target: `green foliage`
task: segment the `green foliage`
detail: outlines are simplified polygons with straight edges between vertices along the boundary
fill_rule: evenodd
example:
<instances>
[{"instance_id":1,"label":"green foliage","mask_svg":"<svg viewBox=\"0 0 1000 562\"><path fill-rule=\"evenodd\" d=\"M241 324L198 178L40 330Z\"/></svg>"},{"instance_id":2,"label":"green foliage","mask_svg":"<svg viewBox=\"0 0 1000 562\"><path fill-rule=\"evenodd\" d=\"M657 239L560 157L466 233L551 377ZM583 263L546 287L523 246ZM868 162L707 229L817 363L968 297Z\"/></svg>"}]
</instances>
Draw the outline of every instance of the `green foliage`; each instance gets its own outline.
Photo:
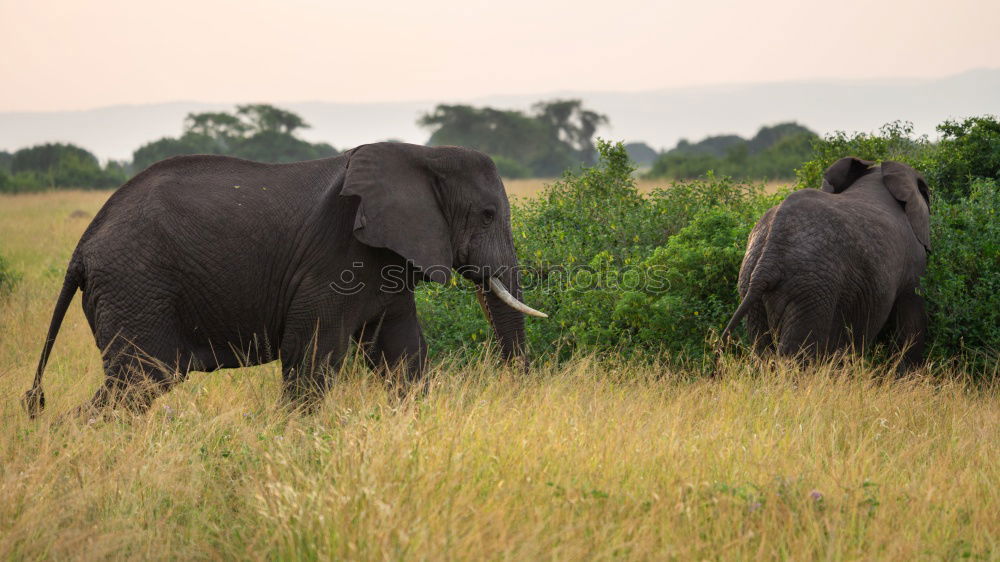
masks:
<instances>
[{"instance_id":1,"label":"green foliage","mask_svg":"<svg viewBox=\"0 0 1000 562\"><path fill-rule=\"evenodd\" d=\"M12 267L2 254L0 254L0 299L10 294L15 286L20 281L20 275L14 271Z\"/></svg>"},{"instance_id":2,"label":"green foliage","mask_svg":"<svg viewBox=\"0 0 1000 562\"><path fill-rule=\"evenodd\" d=\"M813 142L813 158L801 166L797 171L798 188L817 188L821 185L823 172L835 161L844 157L856 157L877 162L888 160L903 162L921 171L927 170L935 146L925 137L913 138L913 128L911 123L896 121L882 126L878 133L856 133L849 135L845 132L839 131Z\"/></svg>"},{"instance_id":3,"label":"green foliage","mask_svg":"<svg viewBox=\"0 0 1000 562\"><path fill-rule=\"evenodd\" d=\"M238 105L235 113L213 112L190 114L185 118L183 135L178 138L163 138L144 145L134 152L132 167L136 171L141 170L158 161L174 156L190 154L220 154L267 162L290 162L335 156L338 152L327 143L310 143L295 136L297 130L310 126L297 114L266 104Z\"/></svg>"},{"instance_id":4,"label":"green foliage","mask_svg":"<svg viewBox=\"0 0 1000 562\"><path fill-rule=\"evenodd\" d=\"M700 358L704 352L704 339L710 328L723 324L737 304L736 278L748 234L759 214L778 199L763 194L760 188L712 176L708 180L684 183L642 196L633 180L633 167L623 145L598 141L599 163L593 167L567 174L537 197L519 203L513 213L513 229L522 271L526 302L550 315L548 321L529 320L528 339L534 354L568 356L575 350L614 351L645 358L655 351L668 351L675 357ZM464 291L426 284L418 292L418 303L433 352L468 350L493 338L467 282L455 281Z\"/></svg>"},{"instance_id":5,"label":"green foliage","mask_svg":"<svg viewBox=\"0 0 1000 562\"><path fill-rule=\"evenodd\" d=\"M523 275L525 302L550 314L549 320L528 320L528 339L533 356L566 357L576 350L595 352L613 351L628 356L649 358L665 352L670 359L697 362L709 356L705 338L725 325L738 305L737 277L750 230L762 214L788 193L765 194L762 188L711 174L702 180L674 183L671 187L642 196L635 187L632 165L622 144L597 143L600 159L596 166L565 175L537 197L515 203L512 226ZM993 179L976 179L956 191L970 196L932 203L932 252L923 285L929 316L929 354L939 359L960 358L968 366L996 365L1000 339L1000 182ZM467 281L457 279L453 285L466 290L427 284L418 289L418 304L433 353L466 352L492 341L492 335ZM825 139L818 159L835 160L843 150L858 150L863 156L924 163L928 177L954 169L956 160L941 161L941 151L923 139L912 140L906 125L890 124L874 135L836 136ZM958 151L958 162L982 162L979 147ZM955 143L977 144L955 134ZM983 170L986 165L975 163L964 169ZM970 178L981 172L963 172Z\"/></svg>"},{"instance_id":6,"label":"green foliage","mask_svg":"<svg viewBox=\"0 0 1000 562\"><path fill-rule=\"evenodd\" d=\"M940 359L963 357L983 366L996 365L1000 358L1000 184L997 180L977 179L970 183L969 196L953 203L941 202L932 208L932 242L934 251L929 256L927 271L923 281L923 288L928 307L932 354Z\"/></svg>"},{"instance_id":7,"label":"green foliage","mask_svg":"<svg viewBox=\"0 0 1000 562\"><path fill-rule=\"evenodd\" d=\"M427 144L433 146L458 145L479 150L494 157L502 171L513 173L504 177L556 177L568 168L591 163L594 155L593 136L599 126L608 122L606 117L583 107L581 100L555 100L536 104L531 114L510 110L500 110L488 107L478 108L466 105L438 105L433 112L425 114L418 120L418 124L433 131Z\"/></svg>"},{"instance_id":8,"label":"green foliage","mask_svg":"<svg viewBox=\"0 0 1000 562\"><path fill-rule=\"evenodd\" d=\"M969 194L969 190L975 178L987 178L1000 180L1000 118L993 116L970 117L961 122L947 121L937 127L942 136L934 156L934 166L927 169L927 179L939 195L953 198Z\"/></svg>"},{"instance_id":9,"label":"green foliage","mask_svg":"<svg viewBox=\"0 0 1000 562\"><path fill-rule=\"evenodd\" d=\"M57 188L114 188L124 182L127 176L119 163L112 163L102 168L96 157L86 150L71 144L50 143L17 150L11 157L9 163L10 175L0 169L0 192L26 192Z\"/></svg>"},{"instance_id":10,"label":"green foliage","mask_svg":"<svg viewBox=\"0 0 1000 562\"><path fill-rule=\"evenodd\" d=\"M1000 179L1000 118L993 116L980 116L958 121L947 121L936 127L942 137L936 144L923 137L914 137L911 124L896 121L883 126L876 134L837 132L814 142L814 158L798 170L798 187L816 187L820 185L823 171L838 158L852 156L877 162L891 160L903 162L922 172L930 185L933 197L954 200L968 195L976 178Z\"/></svg>"},{"instance_id":11,"label":"green foliage","mask_svg":"<svg viewBox=\"0 0 1000 562\"><path fill-rule=\"evenodd\" d=\"M632 340L648 349L660 348L684 357L697 357L703 354L705 337L726 323L739 303L736 283L748 236L759 215L774 202L750 186L745 191L733 183L730 188L744 196L730 205L700 208L690 223L669 239L666 245L656 249L642 264L640 271L645 279L660 279L664 282L651 285L643 291L628 291L623 293L616 304L614 318L632 334Z\"/></svg>"},{"instance_id":12,"label":"green foliage","mask_svg":"<svg viewBox=\"0 0 1000 562\"><path fill-rule=\"evenodd\" d=\"M817 136L806 128L794 123L784 123L770 127L763 127L752 139L747 140L735 135L709 137L695 144L682 139L676 147L660 156L654 163L648 175L652 177L666 177L678 179L702 177L709 172L741 178L766 179L781 179L793 177L795 169L812 156L812 142Z\"/></svg>"}]
</instances>

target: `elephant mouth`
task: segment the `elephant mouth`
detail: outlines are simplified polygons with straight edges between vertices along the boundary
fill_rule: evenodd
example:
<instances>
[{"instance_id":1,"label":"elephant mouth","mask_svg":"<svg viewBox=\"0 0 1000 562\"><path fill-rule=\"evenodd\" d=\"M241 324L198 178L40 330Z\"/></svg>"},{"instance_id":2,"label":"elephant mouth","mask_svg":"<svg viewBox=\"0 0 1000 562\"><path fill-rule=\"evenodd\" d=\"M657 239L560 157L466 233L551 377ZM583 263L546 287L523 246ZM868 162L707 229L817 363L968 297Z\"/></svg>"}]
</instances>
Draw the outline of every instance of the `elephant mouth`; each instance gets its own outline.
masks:
<instances>
[{"instance_id":1,"label":"elephant mouth","mask_svg":"<svg viewBox=\"0 0 1000 562\"><path fill-rule=\"evenodd\" d=\"M511 308L526 315L542 318L548 318L547 314L532 308L513 297L501 281L494 277L489 277L487 285L489 289L505 304ZM477 292L480 296L480 302L483 302L481 295L484 293L484 284L477 283Z\"/></svg>"}]
</instances>

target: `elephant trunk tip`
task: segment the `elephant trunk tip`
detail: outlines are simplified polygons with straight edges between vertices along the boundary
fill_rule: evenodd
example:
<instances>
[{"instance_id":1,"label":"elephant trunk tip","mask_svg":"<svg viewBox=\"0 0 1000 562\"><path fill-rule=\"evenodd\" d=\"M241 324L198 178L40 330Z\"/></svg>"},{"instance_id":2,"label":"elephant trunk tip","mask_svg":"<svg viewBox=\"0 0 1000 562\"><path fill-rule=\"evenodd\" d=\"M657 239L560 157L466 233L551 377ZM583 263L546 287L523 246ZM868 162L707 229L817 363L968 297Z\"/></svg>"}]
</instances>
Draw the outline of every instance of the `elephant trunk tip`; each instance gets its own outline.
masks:
<instances>
[{"instance_id":1,"label":"elephant trunk tip","mask_svg":"<svg viewBox=\"0 0 1000 562\"><path fill-rule=\"evenodd\" d=\"M36 418L45 408L45 396L41 387L33 387L28 391L26 392L22 400L22 403L30 419Z\"/></svg>"}]
</instances>

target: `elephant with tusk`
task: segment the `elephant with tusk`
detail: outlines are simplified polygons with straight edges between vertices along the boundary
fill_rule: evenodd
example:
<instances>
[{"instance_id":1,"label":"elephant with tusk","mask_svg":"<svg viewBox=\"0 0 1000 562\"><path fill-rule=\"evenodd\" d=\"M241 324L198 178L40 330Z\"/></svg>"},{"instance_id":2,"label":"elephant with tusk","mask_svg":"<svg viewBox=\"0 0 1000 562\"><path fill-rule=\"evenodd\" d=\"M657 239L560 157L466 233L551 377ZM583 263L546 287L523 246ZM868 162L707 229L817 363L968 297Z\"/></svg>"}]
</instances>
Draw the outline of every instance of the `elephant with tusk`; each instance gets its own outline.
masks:
<instances>
[{"instance_id":1,"label":"elephant with tusk","mask_svg":"<svg viewBox=\"0 0 1000 562\"><path fill-rule=\"evenodd\" d=\"M428 147L398 143L362 145L338 157L290 164L265 164L221 156L180 156L150 166L114 193L88 227L71 258L31 388L23 400L30 416L36 416L44 406L41 378L65 313L77 289L83 290L82 306L104 358L105 382L86 407L98 409L123 405L140 412L189 372L259 364L281 359L284 399L292 405L312 407L322 399L352 340L362 344L367 362L374 368L401 366L410 382L424 369L426 347L417 318L413 291L418 281L448 282L454 268L475 283L504 358L524 358L524 315L546 316L521 302L520 278L511 229L509 201L493 161L482 153L458 147Z\"/></svg>"}]
</instances>

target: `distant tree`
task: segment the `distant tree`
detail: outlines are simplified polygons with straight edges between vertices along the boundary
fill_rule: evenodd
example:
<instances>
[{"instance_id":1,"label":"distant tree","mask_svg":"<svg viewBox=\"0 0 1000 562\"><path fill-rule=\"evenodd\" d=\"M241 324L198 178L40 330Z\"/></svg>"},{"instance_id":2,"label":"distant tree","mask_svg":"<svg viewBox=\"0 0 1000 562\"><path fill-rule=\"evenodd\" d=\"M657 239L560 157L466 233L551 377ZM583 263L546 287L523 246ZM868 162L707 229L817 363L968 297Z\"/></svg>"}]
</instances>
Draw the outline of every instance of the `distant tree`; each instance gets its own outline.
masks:
<instances>
[{"instance_id":1,"label":"distant tree","mask_svg":"<svg viewBox=\"0 0 1000 562\"><path fill-rule=\"evenodd\" d=\"M132 167L135 172L143 170L154 163L167 158L175 156L194 154L221 154L225 152L226 147L216 139L208 135L189 132L178 138L165 137L141 146L133 152Z\"/></svg>"},{"instance_id":2,"label":"distant tree","mask_svg":"<svg viewBox=\"0 0 1000 562\"><path fill-rule=\"evenodd\" d=\"M267 104L237 105L237 115L248 123L254 133L275 132L282 134L291 135L298 129L302 129L310 127L299 115Z\"/></svg>"},{"instance_id":3,"label":"distant tree","mask_svg":"<svg viewBox=\"0 0 1000 562\"><path fill-rule=\"evenodd\" d=\"M313 144L294 137L288 134L275 131L262 131L242 141L233 155L252 160L274 162L290 162L315 159L333 156L339 154L331 145L324 143Z\"/></svg>"},{"instance_id":4,"label":"distant tree","mask_svg":"<svg viewBox=\"0 0 1000 562\"><path fill-rule=\"evenodd\" d=\"M53 188L104 188L118 186L124 179L124 173L115 166L102 168L96 157L88 151L72 144L48 143L18 150L11 157L10 166L11 174L3 179L4 191L32 191Z\"/></svg>"},{"instance_id":5,"label":"distant tree","mask_svg":"<svg viewBox=\"0 0 1000 562\"><path fill-rule=\"evenodd\" d=\"M12 156L11 170L14 174L27 171L42 172L47 172L59 166L64 162L71 158L79 165L90 165L99 169L98 159L89 151L71 144L55 143L47 143L16 151Z\"/></svg>"},{"instance_id":6,"label":"distant tree","mask_svg":"<svg viewBox=\"0 0 1000 562\"><path fill-rule=\"evenodd\" d=\"M13 155L6 151L0 151L0 171L9 173L11 171L11 167Z\"/></svg>"},{"instance_id":7,"label":"distant tree","mask_svg":"<svg viewBox=\"0 0 1000 562\"><path fill-rule=\"evenodd\" d=\"M189 113L185 120L184 129L185 134L192 134L206 136L221 141L242 138L250 128L243 120L232 114L221 112Z\"/></svg>"},{"instance_id":8,"label":"distant tree","mask_svg":"<svg viewBox=\"0 0 1000 562\"><path fill-rule=\"evenodd\" d=\"M581 99L557 100L536 103L533 107L538 118L550 126L559 140L568 144L576 150L581 156L585 165L589 166L593 165L596 154L593 139L598 127L608 123L607 116L583 108Z\"/></svg>"},{"instance_id":9,"label":"distant tree","mask_svg":"<svg viewBox=\"0 0 1000 562\"><path fill-rule=\"evenodd\" d=\"M184 123L184 134L179 138L164 138L145 144L133 153L133 169L141 170L158 161L174 156L190 154L220 154L267 162L289 162L334 156L339 153L328 143L310 143L297 137L294 133L310 126L295 113L265 104L238 105L235 113L217 112L192 113L187 116Z\"/></svg>"},{"instance_id":10,"label":"distant tree","mask_svg":"<svg viewBox=\"0 0 1000 562\"><path fill-rule=\"evenodd\" d=\"M755 154L771 147L784 139L791 137L801 137L816 138L816 134L807 128L800 125L794 122L788 122L770 126L763 126L754 137L747 142L747 146L749 154Z\"/></svg>"},{"instance_id":11,"label":"distant tree","mask_svg":"<svg viewBox=\"0 0 1000 562\"><path fill-rule=\"evenodd\" d=\"M675 148L668 152L673 154L706 155L723 158L732 147L746 142L746 140L737 135L719 135L717 136L710 136L697 143L692 143L684 139L680 140Z\"/></svg>"},{"instance_id":12,"label":"distant tree","mask_svg":"<svg viewBox=\"0 0 1000 562\"><path fill-rule=\"evenodd\" d=\"M453 145L472 148L532 170L545 166L550 150L551 141L545 124L518 111L500 110L487 107L479 108L466 105L438 105L433 112L423 115L417 124L434 130L427 144L432 146Z\"/></svg>"},{"instance_id":13,"label":"distant tree","mask_svg":"<svg viewBox=\"0 0 1000 562\"><path fill-rule=\"evenodd\" d=\"M509 177L523 177L529 175L548 177L559 175L566 169L593 160L593 136L598 126L608 121L606 117L583 108L579 100L557 100L535 104L532 115L519 111L461 105L439 105L432 111L421 116L417 124L432 131L428 146L459 145L482 151L492 156L503 174Z\"/></svg>"}]
</instances>

